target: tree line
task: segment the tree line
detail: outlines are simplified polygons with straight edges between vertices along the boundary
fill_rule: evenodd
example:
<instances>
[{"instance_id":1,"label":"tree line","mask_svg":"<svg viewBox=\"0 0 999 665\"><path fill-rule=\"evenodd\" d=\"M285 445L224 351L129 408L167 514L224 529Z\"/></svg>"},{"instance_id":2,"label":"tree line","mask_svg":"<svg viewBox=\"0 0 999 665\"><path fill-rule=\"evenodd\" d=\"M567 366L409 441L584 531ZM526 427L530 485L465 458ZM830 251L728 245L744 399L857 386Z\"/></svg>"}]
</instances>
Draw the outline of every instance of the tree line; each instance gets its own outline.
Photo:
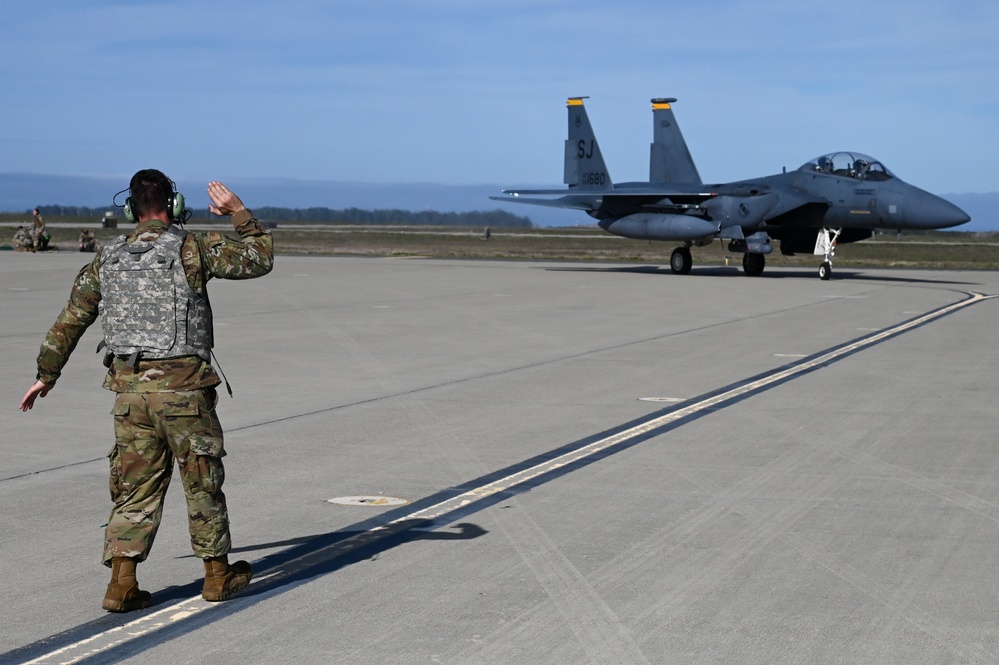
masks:
<instances>
[{"instance_id":1,"label":"tree line","mask_svg":"<svg viewBox=\"0 0 999 665\"><path fill-rule=\"evenodd\" d=\"M458 212L422 211L410 211L394 209L368 210L349 208L340 210L321 207L303 208L253 207L254 214L262 221L301 223L355 224L376 225L409 225L518 228L533 228L534 224L525 216L518 216L502 210ZM107 207L97 208L78 206L47 205L38 207L42 216L63 217L91 217L103 218ZM212 218L209 209L191 209L193 219Z\"/></svg>"}]
</instances>

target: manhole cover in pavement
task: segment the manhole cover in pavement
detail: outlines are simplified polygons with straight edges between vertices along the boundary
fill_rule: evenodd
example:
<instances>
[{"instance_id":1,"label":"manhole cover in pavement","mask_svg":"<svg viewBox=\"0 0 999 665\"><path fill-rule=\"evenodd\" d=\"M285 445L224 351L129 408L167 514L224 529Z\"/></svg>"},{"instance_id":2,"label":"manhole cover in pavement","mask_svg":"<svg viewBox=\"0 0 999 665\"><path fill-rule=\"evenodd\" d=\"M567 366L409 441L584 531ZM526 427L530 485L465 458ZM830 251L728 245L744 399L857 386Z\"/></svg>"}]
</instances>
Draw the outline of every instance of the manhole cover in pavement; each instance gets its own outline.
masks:
<instances>
[{"instance_id":1,"label":"manhole cover in pavement","mask_svg":"<svg viewBox=\"0 0 999 665\"><path fill-rule=\"evenodd\" d=\"M338 505L357 506L395 506L408 504L407 500L399 498L383 496L348 496L328 499L327 502Z\"/></svg>"}]
</instances>

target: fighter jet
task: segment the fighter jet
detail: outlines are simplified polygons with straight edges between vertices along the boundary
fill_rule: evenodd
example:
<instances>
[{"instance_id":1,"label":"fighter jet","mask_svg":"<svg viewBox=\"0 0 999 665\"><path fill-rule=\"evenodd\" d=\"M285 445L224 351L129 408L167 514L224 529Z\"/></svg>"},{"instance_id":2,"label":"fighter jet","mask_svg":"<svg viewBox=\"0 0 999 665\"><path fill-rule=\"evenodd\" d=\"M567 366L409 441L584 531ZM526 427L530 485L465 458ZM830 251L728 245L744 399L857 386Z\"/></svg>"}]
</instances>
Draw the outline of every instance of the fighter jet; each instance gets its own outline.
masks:
<instances>
[{"instance_id":1,"label":"fighter jet","mask_svg":"<svg viewBox=\"0 0 999 665\"><path fill-rule=\"evenodd\" d=\"M820 279L829 280L836 245L870 238L876 229L939 229L960 225L971 219L963 210L945 200L902 181L877 160L859 152L834 152L812 159L794 171L724 184L703 184L672 110L675 98L652 99L654 129L648 182L613 183L600 151L583 102L586 97L568 98L568 137L565 143L564 180L569 189L505 190L495 200L582 210L597 220L600 227L613 234L634 239L682 242L672 253L669 266L674 273L687 274L692 268L691 246L705 246L716 240L728 243L728 251L742 253L744 274L755 277L764 273L765 257L773 251L773 240L779 240L781 254L811 253L824 257L818 272Z\"/></svg>"}]
</instances>

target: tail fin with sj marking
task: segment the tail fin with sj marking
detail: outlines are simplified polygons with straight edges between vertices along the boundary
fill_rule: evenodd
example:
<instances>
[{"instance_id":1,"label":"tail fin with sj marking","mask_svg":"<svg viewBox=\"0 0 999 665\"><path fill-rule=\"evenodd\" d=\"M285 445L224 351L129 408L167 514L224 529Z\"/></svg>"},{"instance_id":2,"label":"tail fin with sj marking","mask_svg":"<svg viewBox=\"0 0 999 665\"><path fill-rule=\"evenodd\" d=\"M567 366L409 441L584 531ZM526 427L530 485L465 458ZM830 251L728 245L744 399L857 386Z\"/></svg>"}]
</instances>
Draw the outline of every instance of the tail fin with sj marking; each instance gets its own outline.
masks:
<instances>
[{"instance_id":1,"label":"tail fin with sj marking","mask_svg":"<svg viewBox=\"0 0 999 665\"><path fill-rule=\"evenodd\" d=\"M658 98L652 100L654 127L654 140L651 145L650 158L650 183L689 184L703 184L672 111L671 104L678 101L674 98Z\"/></svg>"},{"instance_id":2,"label":"tail fin with sj marking","mask_svg":"<svg viewBox=\"0 0 999 665\"><path fill-rule=\"evenodd\" d=\"M570 188L593 189L612 189L612 182L606 167L583 103L584 97L574 97L567 100L568 118L568 137L565 143L564 181Z\"/></svg>"}]
</instances>

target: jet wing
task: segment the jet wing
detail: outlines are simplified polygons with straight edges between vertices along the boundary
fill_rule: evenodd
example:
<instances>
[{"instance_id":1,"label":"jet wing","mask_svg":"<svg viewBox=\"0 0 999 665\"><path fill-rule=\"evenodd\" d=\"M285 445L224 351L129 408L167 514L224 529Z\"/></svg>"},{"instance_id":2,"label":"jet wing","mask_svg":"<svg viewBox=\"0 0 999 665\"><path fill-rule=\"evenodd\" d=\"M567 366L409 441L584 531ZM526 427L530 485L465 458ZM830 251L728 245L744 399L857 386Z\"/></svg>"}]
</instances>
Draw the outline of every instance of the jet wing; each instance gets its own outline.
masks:
<instances>
[{"instance_id":1,"label":"jet wing","mask_svg":"<svg viewBox=\"0 0 999 665\"><path fill-rule=\"evenodd\" d=\"M493 196L488 197L492 200L550 207L591 211L599 208L599 201L595 202L593 196L565 196L555 199L545 199L522 197L517 193L510 193L505 197ZM564 194L564 190L558 190L558 193Z\"/></svg>"},{"instance_id":2,"label":"jet wing","mask_svg":"<svg viewBox=\"0 0 999 665\"><path fill-rule=\"evenodd\" d=\"M701 187L686 189L674 188L670 189L651 187L644 183L623 183L610 188L602 188L576 187L556 189L503 189L502 193L512 197L527 196L548 196L581 194L592 195L596 194L608 197L644 197L655 196L659 198L680 198L687 197L702 200L715 196L721 193L720 189L705 190ZM501 200L509 200L501 197L489 197Z\"/></svg>"},{"instance_id":3,"label":"jet wing","mask_svg":"<svg viewBox=\"0 0 999 665\"><path fill-rule=\"evenodd\" d=\"M781 226L813 226L820 223L829 203L826 199L814 197L766 181L746 181L722 185L703 185L659 187L651 187L646 183L621 183L609 188L590 188L503 190L504 197L492 196L492 200L520 203L549 207L574 209L594 213L598 218L619 217L636 213L689 214L707 214L713 216L723 213L722 219L732 219L734 223L745 225L750 222ZM751 201L762 202L765 198L768 204L753 214ZM751 207L740 206L743 201Z\"/></svg>"},{"instance_id":4,"label":"jet wing","mask_svg":"<svg viewBox=\"0 0 999 665\"><path fill-rule=\"evenodd\" d=\"M636 187L632 189L615 185L615 189L588 189L582 188L554 189L502 190L506 197L490 196L491 200L592 211L600 209L621 211L674 213L688 210L717 195L715 192L671 190ZM559 198L534 198L540 196L555 196Z\"/></svg>"}]
</instances>

